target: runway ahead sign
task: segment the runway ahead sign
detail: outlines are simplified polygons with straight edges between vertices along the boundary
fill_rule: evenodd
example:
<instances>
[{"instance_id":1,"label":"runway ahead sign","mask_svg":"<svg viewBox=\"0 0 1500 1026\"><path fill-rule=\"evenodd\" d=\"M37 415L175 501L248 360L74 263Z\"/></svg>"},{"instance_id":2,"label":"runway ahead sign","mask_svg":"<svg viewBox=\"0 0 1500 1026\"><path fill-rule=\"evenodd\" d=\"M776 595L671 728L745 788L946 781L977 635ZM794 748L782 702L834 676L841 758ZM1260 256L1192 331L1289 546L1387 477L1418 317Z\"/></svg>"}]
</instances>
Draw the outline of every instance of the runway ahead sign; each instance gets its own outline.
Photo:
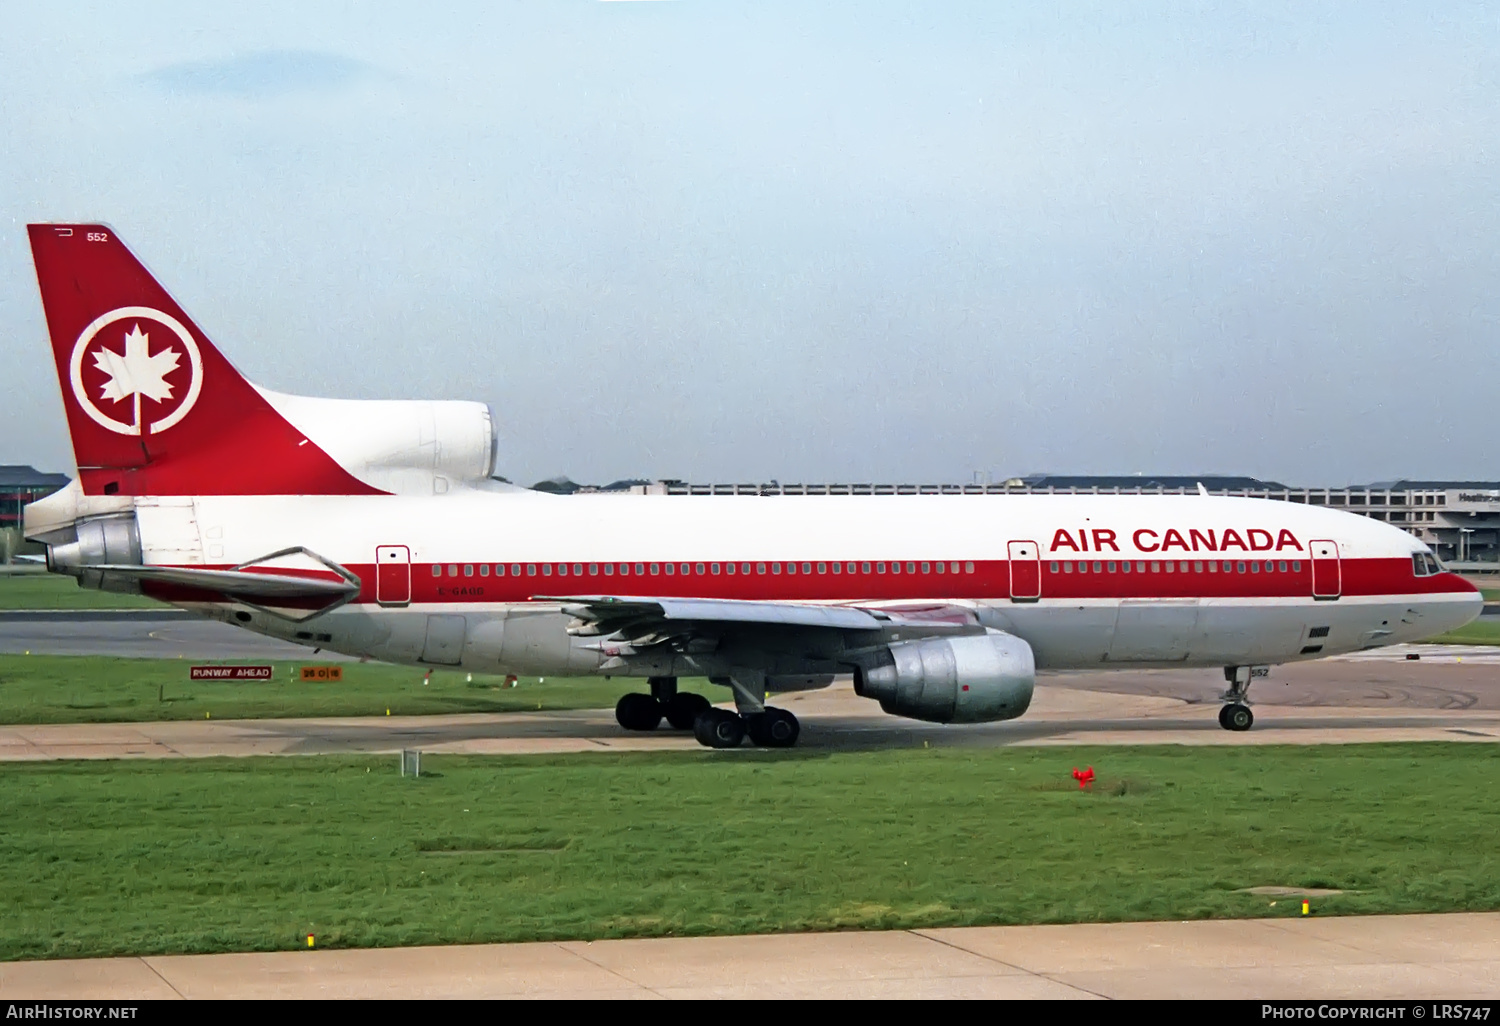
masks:
<instances>
[{"instance_id":1,"label":"runway ahead sign","mask_svg":"<svg viewBox=\"0 0 1500 1026\"><path fill-rule=\"evenodd\" d=\"M272 680L273 670L272 666L245 666L241 665L221 666L208 666L191 666L190 671L190 680Z\"/></svg>"}]
</instances>

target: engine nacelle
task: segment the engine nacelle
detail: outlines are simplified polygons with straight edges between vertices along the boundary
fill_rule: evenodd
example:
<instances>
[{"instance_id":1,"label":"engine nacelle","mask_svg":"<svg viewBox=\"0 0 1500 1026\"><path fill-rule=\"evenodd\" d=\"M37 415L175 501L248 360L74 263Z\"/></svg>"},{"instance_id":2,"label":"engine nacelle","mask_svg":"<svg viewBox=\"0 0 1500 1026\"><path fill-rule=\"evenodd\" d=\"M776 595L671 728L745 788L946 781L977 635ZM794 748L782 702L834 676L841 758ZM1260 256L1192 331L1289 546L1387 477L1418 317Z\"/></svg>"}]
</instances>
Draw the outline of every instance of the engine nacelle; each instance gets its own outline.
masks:
<instances>
[{"instance_id":1,"label":"engine nacelle","mask_svg":"<svg viewBox=\"0 0 1500 1026\"><path fill-rule=\"evenodd\" d=\"M138 524L134 513L103 516L81 521L75 525L73 541L48 543L47 550L48 569L54 573L69 574L77 578L81 587L124 593L138 593L141 585L138 578L87 568L93 566L112 564L134 566L142 563L142 546Z\"/></svg>"},{"instance_id":2,"label":"engine nacelle","mask_svg":"<svg viewBox=\"0 0 1500 1026\"><path fill-rule=\"evenodd\" d=\"M1018 717L1029 707L1035 684L1035 665L1032 650L1023 639L992 629L981 635L924 639L892 644L878 654L872 662L855 670L855 691L862 696L878 700L885 713L940 723L967 723L997 721Z\"/></svg>"},{"instance_id":3,"label":"engine nacelle","mask_svg":"<svg viewBox=\"0 0 1500 1026\"><path fill-rule=\"evenodd\" d=\"M453 488L487 481L495 468L497 443L492 413L484 403L462 401L384 400L347 400L293 396L260 389L261 394L283 416L354 476L381 490L403 495L443 494Z\"/></svg>"}]
</instances>

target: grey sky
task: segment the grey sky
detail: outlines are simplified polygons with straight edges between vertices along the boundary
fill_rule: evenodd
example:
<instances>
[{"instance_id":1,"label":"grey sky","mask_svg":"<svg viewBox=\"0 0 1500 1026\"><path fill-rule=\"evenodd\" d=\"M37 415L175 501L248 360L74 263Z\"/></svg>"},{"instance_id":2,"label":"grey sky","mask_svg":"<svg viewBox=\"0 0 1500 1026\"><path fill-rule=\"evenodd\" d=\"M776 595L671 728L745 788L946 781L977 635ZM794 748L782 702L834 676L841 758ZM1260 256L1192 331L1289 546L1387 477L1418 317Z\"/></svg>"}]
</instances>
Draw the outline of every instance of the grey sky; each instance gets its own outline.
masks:
<instances>
[{"instance_id":1,"label":"grey sky","mask_svg":"<svg viewBox=\"0 0 1500 1026\"><path fill-rule=\"evenodd\" d=\"M0 460L66 470L72 463L22 225L31 220L106 219L245 373L269 388L322 396L478 398L495 406L502 428L501 473L526 483L564 471L580 481L664 475L695 480L967 480L974 472L1245 472L1296 483L1367 481L1406 475L1500 478L1494 430L1500 370L1500 14L1485 5L1074 5L681 2L671 3L272 5L216 13L200 4L8 5L0 45Z\"/></svg>"}]
</instances>

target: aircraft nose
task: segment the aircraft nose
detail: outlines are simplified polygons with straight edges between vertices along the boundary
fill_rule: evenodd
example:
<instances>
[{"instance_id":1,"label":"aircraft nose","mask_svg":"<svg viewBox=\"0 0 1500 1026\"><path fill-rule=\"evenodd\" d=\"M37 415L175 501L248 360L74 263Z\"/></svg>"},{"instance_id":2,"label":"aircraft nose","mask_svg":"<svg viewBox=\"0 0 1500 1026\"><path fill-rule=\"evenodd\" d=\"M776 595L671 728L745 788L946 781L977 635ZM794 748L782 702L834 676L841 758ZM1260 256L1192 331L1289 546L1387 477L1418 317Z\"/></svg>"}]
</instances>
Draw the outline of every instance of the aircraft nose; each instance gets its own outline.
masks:
<instances>
[{"instance_id":1,"label":"aircraft nose","mask_svg":"<svg viewBox=\"0 0 1500 1026\"><path fill-rule=\"evenodd\" d=\"M1481 591L1471 583L1455 575L1450 575L1452 588L1445 601L1430 603L1426 618L1437 628L1433 633L1445 633L1467 625L1481 615L1484 607L1484 600Z\"/></svg>"}]
</instances>

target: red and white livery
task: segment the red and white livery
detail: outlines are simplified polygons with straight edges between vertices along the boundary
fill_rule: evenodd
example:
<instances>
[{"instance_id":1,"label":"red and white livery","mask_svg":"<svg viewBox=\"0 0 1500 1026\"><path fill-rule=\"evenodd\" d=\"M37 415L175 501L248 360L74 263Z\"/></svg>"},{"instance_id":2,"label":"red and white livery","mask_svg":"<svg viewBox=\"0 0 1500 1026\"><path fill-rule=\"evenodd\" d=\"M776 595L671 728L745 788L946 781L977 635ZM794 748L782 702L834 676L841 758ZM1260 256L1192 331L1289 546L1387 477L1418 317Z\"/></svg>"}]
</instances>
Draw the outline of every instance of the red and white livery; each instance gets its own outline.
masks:
<instances>
[{"instance_id":1,"label":"red and white livery","mask_svg":"<svg viewBox=\"0 0 1500 1026\"><path fill-rule=\"evenodd\" d=\"M478 403L327 400L270 393L242 377L106 225L30 225L29 232L79 474L67 489L26 508L26 536L47 544L49 568L97 589L137 591L276 638L391 662L553 676L605 674L648 679L651 692L626 696L616 714L626 729L691 728L706 746L794 744L798 721L765 702L773 692L823 687L843 673L888 713L947 723L1010 719L1026 712L1038 670L1163 666L1223 667L1228 686L1221 722L1228 730L1249 728L1248 685L1271 665L1419 639L1468 623L1482 608L1477 589L1443 569L1425 546L1399 529L1352 514L1277 501L1201 496L1007 496L690 497L540 494L494 482L495 438L490 410ZM737 713L676 688L679 676L702 676L731 689Z\"/></svg>"}]
</instances>

